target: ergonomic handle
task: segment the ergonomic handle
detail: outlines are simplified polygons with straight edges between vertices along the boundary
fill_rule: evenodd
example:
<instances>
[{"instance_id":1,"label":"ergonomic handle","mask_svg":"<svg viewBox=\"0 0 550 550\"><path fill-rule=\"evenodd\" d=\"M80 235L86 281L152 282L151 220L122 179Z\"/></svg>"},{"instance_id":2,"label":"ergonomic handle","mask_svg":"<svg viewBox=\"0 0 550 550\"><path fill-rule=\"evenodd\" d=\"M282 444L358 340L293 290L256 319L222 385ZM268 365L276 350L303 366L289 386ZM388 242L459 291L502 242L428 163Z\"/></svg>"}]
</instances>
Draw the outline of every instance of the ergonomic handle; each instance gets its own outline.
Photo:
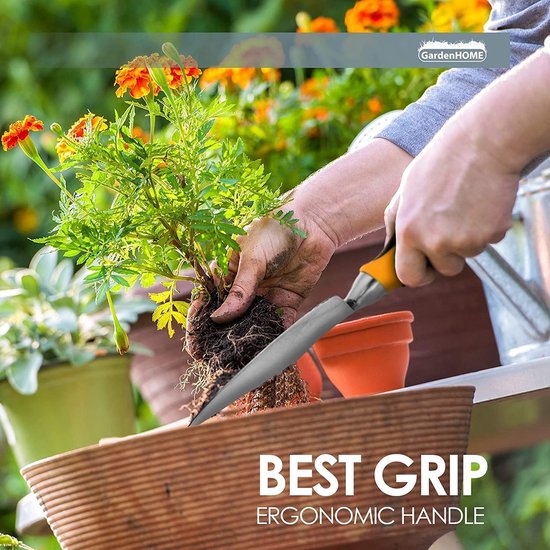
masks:
<instances>
[{"instance_id":1,"label":"ergonomic handle","mask_svg":"<svg viewBox=\"0 0 550 550\"><path fill-rule=\"evenodd\" d=\"M386 291L391 291L404 286L398 278L395 269L395 263L396 241L395 236L392 236L377 257L371 261L361 266L360 272L368 274L382 285Z\"/></svg>"}]
</instances>

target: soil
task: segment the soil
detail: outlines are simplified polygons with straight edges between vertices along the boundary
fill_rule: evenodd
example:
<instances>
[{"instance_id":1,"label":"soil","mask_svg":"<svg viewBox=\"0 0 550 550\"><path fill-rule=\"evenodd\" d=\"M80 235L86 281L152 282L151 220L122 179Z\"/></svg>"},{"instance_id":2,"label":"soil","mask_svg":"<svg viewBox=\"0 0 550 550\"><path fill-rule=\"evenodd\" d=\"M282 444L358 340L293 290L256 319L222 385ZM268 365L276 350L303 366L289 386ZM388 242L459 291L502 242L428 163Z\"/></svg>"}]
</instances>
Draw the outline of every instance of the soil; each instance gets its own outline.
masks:
<instances>
[{"instance_id":1,"label":"soil","mask_svg":"<svg viewBox=\"0 0 550 550\"><path fill-rule=\"evenodd\" d=\"M186 337L187 351L196 362L202 364L201 370L207 367L208 377L206 388L196 400L193 407L192 416L196 415L232 377L247 364L270 343L284 331L284 325L274 305L263 298L257 297L245 315L235 321L224 324L215 324L209 316L223 301L216 297L211 299L191 320L192 330L188 331ZM290 406L309 402L309 394L305 383L300 377L297 367L292 364L280 374L240 399L233 407L241 414L246 414L275 407Z\"/></svg>"}]
</instances>

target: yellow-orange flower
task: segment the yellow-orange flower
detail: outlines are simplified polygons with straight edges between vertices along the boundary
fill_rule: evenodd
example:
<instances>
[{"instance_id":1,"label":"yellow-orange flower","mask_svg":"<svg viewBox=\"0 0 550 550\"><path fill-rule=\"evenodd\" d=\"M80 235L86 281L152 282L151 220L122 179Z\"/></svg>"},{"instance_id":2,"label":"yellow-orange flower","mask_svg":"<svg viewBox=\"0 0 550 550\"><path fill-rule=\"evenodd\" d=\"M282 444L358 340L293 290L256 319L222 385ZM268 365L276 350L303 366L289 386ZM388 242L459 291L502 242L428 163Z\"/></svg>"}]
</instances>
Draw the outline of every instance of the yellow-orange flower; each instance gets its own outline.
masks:
<instances>
[{"instance_id":1,"label":"yellow-orange flower","mask_svg":"<svg viewBox=\"0 0 550 550\"><path fill-rule=\"evenodd\" d=\"M310 108L305 109L304 113L304 117L306 120L313 119L319 122L326 122L329 118L329 111L326 107L320 106L308 107Z\"/></svg>"},{"instance_id":2,"label":"yellow-orange flower","mask_svg":"<svg viewBox=\"0 0 550 550\"><path fill-rule=\"evenodd\" d=\"M296 17L298 27L297 32L324 33L330 33L339 32L339 29L334 19L322 16L310 20L309 15L308 15L303 12Z\"/></svg>"},{"instance_id":3,"label":"yellow-orange flower","mask_svg":"<svg viewBox=\"0 0 550 550\"><path fill-rule=\"evenodd\" d=\"M39 218L36 210L30 207L22 207L17 209L14 213L13 218L13 224L17 231L23 234L30 234L34 232L37 228L39 224Z\"/></svg>"},{"instance_id":4,"label":"yellow-orange flower","mask_svg":"<svg viewBox=\"0 0 550 550\"><path fill-rule=\"evenodd\" d=\"M460 29L465 31L476 32L481 32L489 16L491 8L489 4L486 0L447 0L438 4L434 9L431 15L431 24L423 30L434 30L440 32L451 32Z\"/></svg>"},{"instance_id":5,"label":"yellow-orange flower","mask_svg":"<svg viewBox=\"0 0 550 550\"><path fill-rule=\"evenodd\" d=\"M277 69L271 68L260 68L259 71L262 78L266 81L272 82L275 81L279 81L281 76L281 72Z\"/></svg>"},{"instance_id":6,"label":"yellow-orange flower","mask_svg":"<svg viewBox=\"0 0 550 550\"><path fill-rule=\"evenodd\" d=\"M257 100L254 105L254 120L256 123L260 123L268 121L270 113L272 109L273 105L273 100L269 98Z\"/></svg>"},{"instance_id":7,"label":"yellow-orange flower","mask_svg":"<svg viewBox=\"0 0 550 550\"><path fill-rule=\"evenodd\" d=\"M84 138L88 129L91 128L92 132L96 130L105 130L107 127L105 119L92 113L88 113L75 122L68 132L67 135L71 138L76 140Z\"/></svg>"},{"instance_id":8,"label":"yellow-orange flower","mask_svg":"<svg viewBox=\"0 0 550 550\"><path fill-rule=\"evenodd\" d=\"M152 91L157 94L159 89L151 80L147 66L147 60L144 56L139 56L115 72L115 85L120 86L116 91L117 98L123 96L127 90L134 99L138 99L147 95Z\"/></svg>"},{"instance_id":9,"label":"yellow-orange flower","mask_svg":"<svg viewBox=\"0 0 550 550\"><path fill-rule=\"evenodd\" d=\"M174 62L165 57L162 57L157 54L153 54L149 56L139 56L115 72L115 85L120 86L116 91L117 98L123 96L127 90L134 99L142 98L152 92L155 95L159 93L160 89L158 85L152 81L147 67L148 64L156 66L162 66L169 86L174 89L179 88L184 82L183 70ZM182 56L181 57L182 64L185 70L185 75L188 82L199 77L202 72L198 67L196 61L190 56Z\"/></svg>"},{"instance_id":10,"label":"yellow-orange flower","mask_svg":"<svg viewBox=\"0 0 550 550\"><path fill-rule=\"evenodd\" d=\"M65 138L58 139L56 146L56 152L60 161L63 162L72 155L75 151L74 147L70 140L74 141L79 141L86 137L86 136L90 128L92 132L97 130L101 131L107 128L107 125L105 119L92 113L87 113L72 125L72 126L67 133L69 140Z\"/></svg>"},{"instance_id":11,"label":"yellow-orange flower","mask_svg":"<svg viewBox=\"0 0 550 550\"><path fill-rule=\"evenodd\" d=\"M325 76L321 78L310 78L305 80L300 87L299 91L301 96L305 99L313 99L322 97L323 91L327 86L329 82L328 76Z\"/></svg>"},{"instance_id":12,"label":"yellow-orange flower","mask_svg":"<svg viewBox=\"0 0 550 550\"><path fill-rule=\"evenodd\" d=\"M139 139L145 144L149 142L149 134L142 129L142 128L138 126L134 126L131 133L132 137Z\"/></svg>"},{"instance_id":13,"label":"yellow-orange flower","mask_svg":"<svg viewBox=\"0 0 550 550\"><path fill-rule=\"evenodd\" d=\"M203 88L213 83L217 82L222 86L229 89L233 89L236 87L243 89L247 88L252 80L256 75L256 68L210 68L205 70L201 79L200 84Z\"/></svg>"},{"instance_id":14,"label":"yellow-orange flower","mask_svg":"<svg viewBox=\"0 0 550 550\"><path fill-rule=\"evenodd\" d=\"M370 98L367 102L367 106L369 110L373 115L377 115L382 111L383 107L382 103L378 97L372 97L374 98Z\"/></svg>"},{"instance_id":15,"label":"yellow-orange flower","mask_svg":"<svg viewBox=\"0 0 550 550\"><path fill-rule=\"evenodd\" d=\"M4 152L15 147L16 147L18 143L27 139L31 131L42 131L44 128L43 122L30 115L26 115L22 121L17 121L11 124L6 132L5 131L1 139Z\"/></svg>"},{"instance_id":16,"label":"yellow-orange flower","mask_svg":"<svg viewBox=\"0 0 550 550\"><path fill-rule=\"evenodd\" d=\"M348 32L370 32L375 31L384 32L398 24L399 18L399 10L394 0L359 0L354 6L346 12L345 19L345 24Z\"/></svg>"}]
</instances>

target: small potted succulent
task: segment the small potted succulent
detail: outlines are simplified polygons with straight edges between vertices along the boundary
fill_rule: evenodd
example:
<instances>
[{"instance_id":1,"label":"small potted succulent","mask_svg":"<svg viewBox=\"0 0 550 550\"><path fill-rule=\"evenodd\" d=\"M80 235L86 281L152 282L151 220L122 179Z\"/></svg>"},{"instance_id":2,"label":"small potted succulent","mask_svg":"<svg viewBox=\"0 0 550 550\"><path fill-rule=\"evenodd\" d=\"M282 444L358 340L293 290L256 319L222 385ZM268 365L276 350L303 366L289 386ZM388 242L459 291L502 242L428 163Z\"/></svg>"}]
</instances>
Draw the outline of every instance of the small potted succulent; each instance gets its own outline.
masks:
<instances>
[{"instance_id":1,"label":"small potted succulent","mask_svg":"<svg viewBox=\"0 0 550 550\"><path fill-rule=\"evenodd\" d=\"M195 296L202 295L205 305L193 318L193 330L187 333L187 348L194 361L190 369L202 392L196 408L208 401L226 380L283 331L282 320L274 305L259 297L244 317L227 325L215 325L209 315L224 299L232 282L228 278L228 266L231 256L239 250L238 239L254 219L269 216L301 235L292 212L282 208L285 201L278 189L270 188L262 163L248 157L240 140L213 138L212 129L217 119L231 112L232 106L216 96L206 99L196 84L201 72L193 58L180 55L172 44L164 44L164 57L157 54L136 58L116 72L117 96L131 95L125 110L111 122L90 112L66 132L55 122L50 129L59 136L56 148L61 164L50 169L42 159L31 138L30 132L43 130L43 123L30 115L11 126L2 139L5 150L19 145L61 190L59 210L55 217L56 225L50 235L40 240L85 264L92 271L85 281L94 287L99 302L105 298L112 304L112 296L121 290L139 284L147 288L160 280L163 290L149 293L156 307L152 317L159 329L166 329L170 337L183 337L189 303L177 300L178 284L192 282ZM291 365L283 373L243 399L238 408L246 413L276 406L309 402L308 392L296 366ZM128 338L124 330L117 327L116 342L121 353L128 348ZM76 192L72 190L64 176L71 173L76 175ZM117 326L117 313L113 305L113 320ZM146 131L137 127L145 119Z\"/></svg>"},{"instance_id":2,"label":"small potted succulent","mask_svg":"<svg viewBox=\"0 0 550 550\"><path fill-rule=\"evenodd\" d=\"M22 466L41 458L97 442L102 437L126 435L134 431L133 397L128 371L128 359L117 355L112 336L112 322L107 299L96 301L95 292L85 281L90 272L85 268L73 274L73 263L67 259L59 261L57 251L45 247L35 255L28 268L6 269L0 273L0 398L1 420L18 463ZM127 328L149 305L145 300L137 299L111 301L117 308L119 326Z\"/></svg>"}]
</instances>

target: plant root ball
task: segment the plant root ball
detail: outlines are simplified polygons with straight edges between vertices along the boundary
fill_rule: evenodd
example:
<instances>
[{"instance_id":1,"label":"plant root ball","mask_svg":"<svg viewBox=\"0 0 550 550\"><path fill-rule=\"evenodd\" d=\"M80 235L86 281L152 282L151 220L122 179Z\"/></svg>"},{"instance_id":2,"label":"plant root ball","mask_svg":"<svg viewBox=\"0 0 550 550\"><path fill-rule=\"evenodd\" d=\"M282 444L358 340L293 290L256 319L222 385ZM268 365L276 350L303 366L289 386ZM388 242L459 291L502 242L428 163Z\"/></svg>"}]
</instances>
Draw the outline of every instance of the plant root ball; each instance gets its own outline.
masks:
<instances>
[{"instance_id":1,"label":"plant root ball","mask_svg":"<svg viewBox=\"0 0 550 550\"><path fill-rule=\"evenodd\" d=\"M285 330L282 321L274 305L263 298L257 297L245 315L234 321L224 324L217 324L211 320L210 315L222 301L214 297L194 315L190 322L192 329L187 332L186 339L187 351L195 361L208 365L210 376L206 389L197 399L194 405L193 415L197 414L229 380L236 373L246 365L271 342ZM235 409L242 415L271 408L309 403L309 394L305 383L300 377L298 369L292 364L279 375L237 401Z\"/></svg>"}]
</instances>

